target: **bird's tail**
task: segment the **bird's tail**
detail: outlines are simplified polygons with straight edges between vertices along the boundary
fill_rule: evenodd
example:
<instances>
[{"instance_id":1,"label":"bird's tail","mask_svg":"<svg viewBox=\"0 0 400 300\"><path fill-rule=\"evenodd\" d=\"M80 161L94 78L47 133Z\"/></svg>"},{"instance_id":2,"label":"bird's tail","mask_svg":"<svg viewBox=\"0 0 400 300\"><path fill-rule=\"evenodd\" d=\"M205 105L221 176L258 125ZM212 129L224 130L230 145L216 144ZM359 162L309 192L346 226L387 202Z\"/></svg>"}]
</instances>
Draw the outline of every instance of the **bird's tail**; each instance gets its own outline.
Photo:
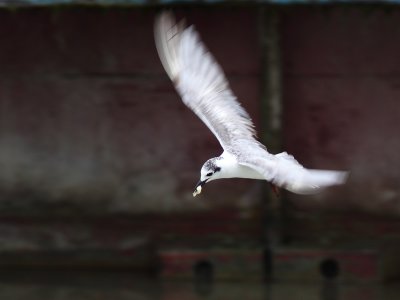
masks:
<instances>
[{"instance_id":1,"label":"bird's tail","mask_svg":"<svg viewBox=\"0 0 400 300\"><path fill-rule=\"evenodd\" d=\"M311 194L316 193L328 187L336 185L340 185L345 183L348 177L349 173L345 171L319 170L313 169L304 169L300 177L295 180L289 184L284 187L292 192L300 194Z\"/></svg>"},{"instance_id":2,"label":"bird's tail","mask_svg":"<svg viewBox=\"0 0 400 300\"><path fill-rule=\"evenodd\" d=\"M313 169L307 169L297 162L292 155L287 154L285 151L276 155L277 161L277 173L273 181L273 183L297 194L314 194L330 186L340 185L345 183L349 175L349 173L345 171L321 170Z\"/></svg>"}]
</instances>

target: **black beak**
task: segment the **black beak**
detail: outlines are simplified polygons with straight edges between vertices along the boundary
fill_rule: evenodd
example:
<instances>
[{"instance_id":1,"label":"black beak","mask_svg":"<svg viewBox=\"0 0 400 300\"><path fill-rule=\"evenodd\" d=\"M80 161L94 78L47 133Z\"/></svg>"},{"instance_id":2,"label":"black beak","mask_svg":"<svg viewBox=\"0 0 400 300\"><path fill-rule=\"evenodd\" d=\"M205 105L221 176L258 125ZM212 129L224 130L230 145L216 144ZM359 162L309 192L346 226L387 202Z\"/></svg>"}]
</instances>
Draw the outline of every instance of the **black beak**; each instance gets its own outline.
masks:
<instances>
[{"instance_id":1,"label":"black beak","mask_svg":"<svg viewBox=\"0 0 400 300\"><path fill-rule=\"evenodd\" d=\"M196 191L198 186L201 186L202 187L206 184L207 180L207 179L203 181L201 181L201 180L197 183L195 187L195 191Z\"/></svg>"},{"instance_id":2,"label":"black beak","mask_svg":"<svg viewBox=\"0 0 400 300\"><path fill-rule=\"evenodd\" d=\"M199 194L201 193L201 188L204 186L208 179L207 179L203 181L200 180L196 185L195 189L193 193L193 197L194 197Z\"/></svg>"},{"instance_id":3,"label":"black beak","mask_svg":"<svg viewBox=\"0 0 400 300\"><path fill-rule=\"evenodd\" d=\"M197 183L195 189L194 187L193 197L197 197L195 196L201 193L201 188L204 187L202 186L206 184L207 180L207 179L202 181L201 180Z\"/></svg>"}]
</instances>

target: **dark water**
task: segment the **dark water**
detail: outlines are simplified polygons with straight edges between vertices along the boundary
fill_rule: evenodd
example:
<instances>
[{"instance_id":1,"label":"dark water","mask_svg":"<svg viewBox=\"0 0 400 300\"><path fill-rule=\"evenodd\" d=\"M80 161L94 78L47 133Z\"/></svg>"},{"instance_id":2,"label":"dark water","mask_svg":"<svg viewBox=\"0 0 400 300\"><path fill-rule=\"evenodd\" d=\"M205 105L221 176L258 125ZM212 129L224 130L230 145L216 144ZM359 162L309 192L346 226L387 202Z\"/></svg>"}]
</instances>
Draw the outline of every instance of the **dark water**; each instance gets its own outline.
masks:
<instances>
[{"instance_id":1,"label":"dark water","mask_svg":"<svg viewBox=\"0 0 400 300\"><path fill-rule=\"evenodd\" d=\"M83 274L78 272L62 273L44 273L21 271L17 272L3 272L0 276L0 299L17 300L25 299L30 300L146 300L159 299L172 300L211 299L242 300L364 300L400 300L400 284L394 284L382 285L378 284L346 285L329 282L321 284L309 284L305 285L282 283L265 284L254 282L232 282L202 283L165 281L144 276L126 274L99 273Z\"/></svg>"}]
</instances>

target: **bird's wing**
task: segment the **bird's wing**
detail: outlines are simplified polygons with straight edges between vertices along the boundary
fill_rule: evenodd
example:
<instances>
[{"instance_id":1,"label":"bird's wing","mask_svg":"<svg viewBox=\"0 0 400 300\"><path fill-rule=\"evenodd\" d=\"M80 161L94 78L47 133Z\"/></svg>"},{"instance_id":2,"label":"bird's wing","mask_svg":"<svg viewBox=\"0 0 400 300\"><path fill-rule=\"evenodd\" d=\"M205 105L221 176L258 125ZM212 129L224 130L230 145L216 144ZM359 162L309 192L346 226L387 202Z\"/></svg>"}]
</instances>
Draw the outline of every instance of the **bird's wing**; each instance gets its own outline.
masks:
<instances>
[{"instance_id":1,"label":"bird's wing","mask_svg":"<svg viewBox=\"0 0 400 300\"><path fill-rule=\"evenodd\" d=\"M223 148L229 152L232 148L233 141L239 139L254 140L255 133L254 126L248 114L241 106L232 92L221 68L202 42L193 26L185 28L182 23L176 24L173 15L169 13L162 13L157 19L155 25L155 39L158 52L162 63L167 73L174 84L184 103L204 122L217 138Z\"/></svg>"},{"instance_id":2,"label":"bird's wing","mask_svg":"<svg viewBox=\"0 0 400 300\"><path fill-rule=\"evenodd\" d=\"M174 84L184 103L204 122L217 138L224 149L237 157L238 163L251 168L255 170L272 183L296 193L314 193L326 187L343 183L347 177L347 172L306 169L301 165L290 155L285 152L275 155L268 153L263 145L254 138L255 134L254 126L248 114L241 106L232 92L221 68L201 41L193 26L186 29L182 23L176 24L173 15L169 13L163 13L157 19L155 25L155 39L158 52L162 63L167 73Z\"/></svg>"},{"instance_id":3,"label":"bird's wing","mask_svg":"<svg viewBox=\"0 0 400 300\"><path fill-rule=\"evenodd\" d=\"M239 156L238 161L242 165L252 168L265 177L265 179L280 187L284 188L292 192L299 194L311 194L316 193L330 186L344 184L348 176L348 172L342 171L322 170L308 169L304 167L291 155L284 152L274 155L268 153L264 154L259 150L255 155L250 155L246 151L241 149L240 152L244 154Z\"/></svg>"}]
</instances>

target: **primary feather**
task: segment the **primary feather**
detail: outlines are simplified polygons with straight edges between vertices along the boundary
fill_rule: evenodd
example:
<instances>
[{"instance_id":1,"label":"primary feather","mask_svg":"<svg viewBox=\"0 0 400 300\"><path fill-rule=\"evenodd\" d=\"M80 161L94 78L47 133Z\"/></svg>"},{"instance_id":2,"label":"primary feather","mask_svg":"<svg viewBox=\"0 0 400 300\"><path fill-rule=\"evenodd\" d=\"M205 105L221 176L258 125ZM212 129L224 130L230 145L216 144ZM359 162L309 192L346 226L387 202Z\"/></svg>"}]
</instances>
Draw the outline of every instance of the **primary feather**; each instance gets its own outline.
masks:
<instances>
[{"instance_id":1,"label":"primary feather","mask_svg":"<svg viewBox=\"0 0 400 300\"><path fill-rule=\"evenodd\" d=\"M230 88L223 71L201 41L193 26L184 29L181 24L175 24L173 17L170 13L162 13L155 23L155 37L157 49L164 68L174 84L184 103L204 122L217 138L224 149L230 149L233 139L240 138L253 139L255 133L253 124L249 116L236 99Z\"/></svg>"}]
</instances>

